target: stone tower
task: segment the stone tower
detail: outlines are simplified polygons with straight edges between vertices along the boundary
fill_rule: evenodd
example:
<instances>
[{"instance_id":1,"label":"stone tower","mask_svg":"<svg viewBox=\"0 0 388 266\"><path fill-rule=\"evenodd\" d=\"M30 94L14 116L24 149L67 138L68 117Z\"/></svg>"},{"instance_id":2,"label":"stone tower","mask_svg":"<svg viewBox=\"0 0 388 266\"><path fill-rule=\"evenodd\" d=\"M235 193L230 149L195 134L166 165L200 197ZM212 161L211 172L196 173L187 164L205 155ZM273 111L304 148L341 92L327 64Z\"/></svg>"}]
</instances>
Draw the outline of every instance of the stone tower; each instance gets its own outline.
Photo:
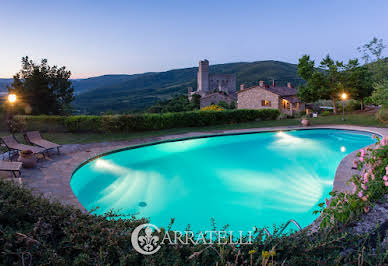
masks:
<instances>
[{"instance_id":1,"label":"stone tower","mask_svg":"<svg viewBox=\"0 0 388 266\"><path fill-rule=\"evenodd\" d=\"M198 79L197 77L198 87L197 91L201 94L203 93L205 94L209 92L209 61L205 59L205 60L199 62Z\"/></svg>"}]
</instances>

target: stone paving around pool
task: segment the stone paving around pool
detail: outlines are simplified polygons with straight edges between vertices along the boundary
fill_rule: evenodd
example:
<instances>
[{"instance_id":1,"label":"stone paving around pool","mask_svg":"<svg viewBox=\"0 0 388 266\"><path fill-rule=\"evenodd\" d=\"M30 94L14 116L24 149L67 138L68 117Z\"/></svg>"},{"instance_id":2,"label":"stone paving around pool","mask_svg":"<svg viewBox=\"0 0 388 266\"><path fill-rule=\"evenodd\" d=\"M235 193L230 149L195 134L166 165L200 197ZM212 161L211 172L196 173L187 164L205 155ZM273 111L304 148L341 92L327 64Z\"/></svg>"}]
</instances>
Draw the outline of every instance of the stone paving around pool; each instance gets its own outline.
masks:
<instances>
[{"instance_id":1,"label":"stone paving around pool","mask_svg":"<svg viewBox=\"0 0 388 266\"><path fill-rule=\"evenodd\" d=\"M253 132L259 132L296 129L306 129L302 127L276 127L274 128L244 129L240 130L215 131L209 132L194 132L183 134L149 138L139 139L131 141L125 141L106 143L82 144L67 144L62 146L61 150L61 154L58 155L54 152L50 154L48 160L42 160L38 163L38 167L34 169L22 169L22 182L24 186L32 189L33 193L38 194L42 194L46 197L56 199L65 204L70 204L86 211L74 194L70 186L70 180L74 169L87 159L94 157L99 154L113 150L139 144L164 140L214 134ZM333 186L333 190L349 190L345 182L357 171L351 169L353 161L357 152L353 152L343 159L338 168ZM388 128L376 128L352 126L318 126L316 127L308 127L307 129L330 128L367 131L379 134L384 136L388 136Z\"/></svg>"}]
</instances>

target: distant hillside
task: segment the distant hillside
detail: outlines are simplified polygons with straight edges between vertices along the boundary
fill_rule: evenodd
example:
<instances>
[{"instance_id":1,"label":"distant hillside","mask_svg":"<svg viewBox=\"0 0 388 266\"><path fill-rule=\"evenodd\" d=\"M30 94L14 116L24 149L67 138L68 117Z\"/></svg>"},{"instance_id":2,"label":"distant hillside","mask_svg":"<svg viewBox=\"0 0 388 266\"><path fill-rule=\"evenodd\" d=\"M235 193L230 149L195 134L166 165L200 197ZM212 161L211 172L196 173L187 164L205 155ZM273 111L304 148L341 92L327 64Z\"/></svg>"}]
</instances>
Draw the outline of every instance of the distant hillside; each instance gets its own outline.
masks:
<instances>
[{"instance_id":1,"label":"distant hillside","mask_svg":"<svg viewBox=\"0 0 388 266\"><path fill-rule=\"evenodd\" d=\"M164 72L139 74L133 75L108 75L73 81L74 86L78 94L74 103L74 107L84 113L98 113L107 111L120 112L130 112L143 110L158 101L168 99L175 96L187 93L187 88L192 87L196 90L196 77L198 69L196 66L192 68L178 69ZM243 62L214 65L210 65L210 73L236 73L237 77L237 86L244 83L248 86L258 83L259 80L264 80L268 82L273 79L281 81L277 82L284 84L290 80L294 85L298 85L301 81L297 74L297 65L278 61L259 61L250 63Z\"/></svg>"},{"instance_id":2,"label":"distant hillside","mask_svg":"<svg viewBox=\"0 0 388 266\"><path fill-rule=\"evenodd\" d=\"M7 88L6 87L12 83L13 79L8 79L0 78L0 94L2 94L8 92Z\"/></svg>"}]
</instances>

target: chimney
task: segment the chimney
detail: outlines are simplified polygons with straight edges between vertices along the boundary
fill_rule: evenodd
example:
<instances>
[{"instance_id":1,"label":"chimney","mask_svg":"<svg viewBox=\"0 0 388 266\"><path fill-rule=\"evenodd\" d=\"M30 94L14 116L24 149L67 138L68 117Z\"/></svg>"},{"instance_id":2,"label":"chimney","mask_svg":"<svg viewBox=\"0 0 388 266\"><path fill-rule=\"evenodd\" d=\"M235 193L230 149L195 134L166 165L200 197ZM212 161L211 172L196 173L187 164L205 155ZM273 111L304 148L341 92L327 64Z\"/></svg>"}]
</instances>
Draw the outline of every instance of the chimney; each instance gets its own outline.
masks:
<instances>
[{"instance_id":1,"label":"chimney","mask_svg":"<svg viewBox=\"0 0 388 266\"><path fill-rule=\"evenodd\" d=\"M288 88L293 88L292 84L290 83L292 82L288 82L287 85Z\"/></svg>"},{"instance_id":2,"label":"chimney","mask_svg":"<svg viewBox=\"0 0 388 266\"><path fill-rule=\"evenodd\" d=\"M241 84L240 87L240 91L244 90L245 88L245 84Z\"/></svg>"},{"instance_id":3,"label":"chimney","mask_svg":"<svg viewBox=\"0 0 388 266\"><path fill-rule=\"evenodd\" d=\"M264 81L259 81L259 87L264 88Z\"/></svg>"},{"instance_id":4,"label":"chimney","mask_svg":"<svg viewBox=\"0 0 388 266\"><path fill-rule=\"evenodd\" d=\"M275 80L273 79L272 87L275 87L276 83L275 85Z\"/></svg>"}]
</instances>

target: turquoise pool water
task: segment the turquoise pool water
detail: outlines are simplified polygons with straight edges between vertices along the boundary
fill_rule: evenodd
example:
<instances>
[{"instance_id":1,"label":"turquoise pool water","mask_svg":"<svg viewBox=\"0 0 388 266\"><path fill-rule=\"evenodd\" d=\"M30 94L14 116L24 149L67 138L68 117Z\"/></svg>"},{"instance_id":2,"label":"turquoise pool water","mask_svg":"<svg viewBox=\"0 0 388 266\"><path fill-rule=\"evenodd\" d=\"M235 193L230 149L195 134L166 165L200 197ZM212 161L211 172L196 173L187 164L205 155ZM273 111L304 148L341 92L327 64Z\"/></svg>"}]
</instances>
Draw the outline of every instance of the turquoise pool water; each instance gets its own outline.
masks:
<instances>
[{"instance_id":1,"label":"turquoise pool water","mask_svg":"<svg viewBox=\"0 0 388 266\"><path fill-rule=\"evenodd\" d=\"M304 130L247 134L201 138L151 145L110 154L85 164L76 171L71 180L71 187L81 203L88 210L98 207L97 213L104 213L113 208L127 214L136 214L136 217L149 217L152 223L159 227L168 226L171 218L175 218L174 230L184 230L189 223L194 231L211 229L211 218L214 218L218 227L230 224L229 230L251 230L253 226L262 227L282 224L293 218L303 227L311 223L315 218L312 213L318 203L323 201L331 190L336 169L342 159L351 152L373 143L372 134L352 131L326 129L324 130Z\"/></svg>"}]
</instances>

